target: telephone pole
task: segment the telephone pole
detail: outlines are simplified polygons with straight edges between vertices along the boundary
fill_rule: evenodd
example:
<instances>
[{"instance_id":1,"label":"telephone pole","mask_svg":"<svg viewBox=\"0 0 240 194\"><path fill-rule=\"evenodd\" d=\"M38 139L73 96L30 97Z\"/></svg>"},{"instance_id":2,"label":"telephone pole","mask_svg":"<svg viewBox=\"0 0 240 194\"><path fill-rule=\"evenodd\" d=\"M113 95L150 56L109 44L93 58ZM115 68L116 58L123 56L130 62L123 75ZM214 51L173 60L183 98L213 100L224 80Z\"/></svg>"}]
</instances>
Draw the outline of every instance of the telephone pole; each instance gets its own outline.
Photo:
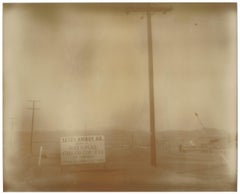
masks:
<instances>
[{"instance_id":1,"label":"telephone pole","mask_svg":"<svg viewBox=\"0 0 240 194\"><path fill-rule=\"evenodd\" d=\"M168 6L165 6L151 7L151 4L147 4L147 6L141 7L135 7L129 8L127 9L127 13L132 12L145 12L147 17L147 30L148 50L148 65L149 85L149 98L150 128L150 143L151 165L154 167L158 166L157 165L156 145L155 124L155 120L154 99L154 79L153 62L153 58L152 37L152 27L151 16L151 12L161 12L165 14L166 12L171 11L172 8Z\"/></svg>"},{"instance_id":2,"label":"telephone pole","mask_svg":"<svg viewBox=\"0 0 240 194\"><path fill-rule=\"evenodd\" d=\"M157 165L156 146L155 127L155 119L154 100L154 80L153 63L153 59L152 40L152 29L151 18L151 14L149 10L147 10L147 27L148 45L148 59L149 69L148 74L149 72L149 101L150 105L149 109L150 115L150 134L151 152L151 162L152 166L156 167Z\"/></svg>"},{"instance_id":3,"label":"telephone pole","mask_svg":"<svg viewBox=\"0 0 240 194\"><path fill-rule=\"evenodd\" d=\"M34 126L35 112L35 111L40 108L36 108L35 106L37 101L38 102L40 101L38 100L29 100L27 101L32 102L32 106L31 108L27 108L27 109L32 110L32 114L31 125L31 130L30 141L31 153L33 156L33 136Z\"/></svg>"}]
</instances>

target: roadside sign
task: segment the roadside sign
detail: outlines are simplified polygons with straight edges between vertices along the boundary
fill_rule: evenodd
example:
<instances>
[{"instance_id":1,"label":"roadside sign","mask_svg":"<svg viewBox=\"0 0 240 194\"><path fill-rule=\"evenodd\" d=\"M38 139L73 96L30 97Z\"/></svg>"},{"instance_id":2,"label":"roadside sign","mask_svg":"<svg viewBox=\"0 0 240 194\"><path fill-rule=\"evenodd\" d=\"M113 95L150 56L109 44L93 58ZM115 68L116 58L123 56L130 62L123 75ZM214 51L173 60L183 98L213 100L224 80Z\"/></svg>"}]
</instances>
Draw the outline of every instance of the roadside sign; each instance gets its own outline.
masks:
<instances>
[{"instance_id":1,"label":"roadside sign","mask_svg":"<svg viewBox=\"0 0 240 194\"><path fill-rule=\"evenodd\" d=\"M96 135L98 136L81 136L61 137L60 143L61 141L61 164L64 165L74 165L78 164L97 163L104 163L105 161L105 143L104 136L100 135Z\"/></svg>"}]
</instances>

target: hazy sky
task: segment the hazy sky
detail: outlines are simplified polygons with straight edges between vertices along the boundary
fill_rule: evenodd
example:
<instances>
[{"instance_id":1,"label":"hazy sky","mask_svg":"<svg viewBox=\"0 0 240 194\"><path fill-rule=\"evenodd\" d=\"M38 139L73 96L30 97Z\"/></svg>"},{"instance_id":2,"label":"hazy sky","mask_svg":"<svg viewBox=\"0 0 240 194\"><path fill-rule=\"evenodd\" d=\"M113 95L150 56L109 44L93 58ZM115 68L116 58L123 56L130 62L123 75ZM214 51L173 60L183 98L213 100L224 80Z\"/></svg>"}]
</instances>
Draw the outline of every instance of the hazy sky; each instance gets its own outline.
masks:
<instances>
[{"instance_id":1,"label":"hazy sky","mask_svg":"<svg viewBox=\"0 0 240 194\"><path fill-rule=\"evenodd\" d=\"M121 5L92 6L61 4L50 5L4 4L3 28L4 86L4 116L5 128L10 125L10 117L16 117L16 128L30 130L31 112L25 108L32 106L25 100L35 99L40 101L37 105L35 128L41 130L81 130L85 128L104 129L116 129L149 130L148 62L146 13L142 12L126 13ZM152 13L153 52L156 122L156 130L186 129L186 130L202 128L194 115L197 111L205 126L232 131L236 130L236 35L236 4L170 4L172 10L166 14L160 13Z\"/></svg>"}]
</instances>

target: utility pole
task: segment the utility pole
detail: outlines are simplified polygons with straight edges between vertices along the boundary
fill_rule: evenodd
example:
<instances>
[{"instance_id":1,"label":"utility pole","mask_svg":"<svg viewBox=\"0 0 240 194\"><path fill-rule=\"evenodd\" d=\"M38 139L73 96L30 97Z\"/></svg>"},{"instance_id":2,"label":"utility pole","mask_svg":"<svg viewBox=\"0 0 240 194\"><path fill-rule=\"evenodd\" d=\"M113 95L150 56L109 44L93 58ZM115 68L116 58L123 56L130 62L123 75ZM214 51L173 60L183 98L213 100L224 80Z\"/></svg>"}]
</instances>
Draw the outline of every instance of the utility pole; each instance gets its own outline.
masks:
<instances>
[{"instance_id":1,"label":"utility pole","mask_svg":"<svg viewBox=\"0 0 240 194\"><path fill-rule=\"evenodd\" d=\"M32 102L32 107L31 108L27 108L27 109L32 110L32 118L31 122L32 120L31 125L31 132L30 139L31 153L33 156L33 136L34 126L35 112L38 108L35 107L36 102L40 102L37 100L29 100L27 101Z\"/></svg>"},{"instance_id":2,"label":"utility pole","mask_svg":"<svg viewBox=\"0 0 240 194\"><path fill-rule=\"evenodd\" d=\"M156 167L157 165L156 146L155 127L155 119L154 100L154 80L153 63L153 59L152 40L152 29L151 18L151 14L149 10L147 10L147 27L148 45L148 56L149 72L148 70L149 76L149 101L150 105L149 109L150 115L150 134L151 152L151 162L152 166Z\"/></svg>"},{"instance_id":3,"label":"utility pole","mask_svg":"<svg viewBox=\"0 0 240 194\"><path fill-rule=\"evenodd\" d=\"M127 13L132 12L146 12L147 20L147 30L148 50L148 65L149 85L149 98L150 126L150 143L151 165L154 167L158 166L157 165L156 145L155 125L155 119L154 100L154 80L153 61L153 57L152 38L152 27L151 16L151 12L161 12L165 14L166 12L171 11L172 8L168 6L151 7L151 4L147 4L147 6L141 7L137 7L129 8L127 9Z\"/></svg>"}]
</instances>

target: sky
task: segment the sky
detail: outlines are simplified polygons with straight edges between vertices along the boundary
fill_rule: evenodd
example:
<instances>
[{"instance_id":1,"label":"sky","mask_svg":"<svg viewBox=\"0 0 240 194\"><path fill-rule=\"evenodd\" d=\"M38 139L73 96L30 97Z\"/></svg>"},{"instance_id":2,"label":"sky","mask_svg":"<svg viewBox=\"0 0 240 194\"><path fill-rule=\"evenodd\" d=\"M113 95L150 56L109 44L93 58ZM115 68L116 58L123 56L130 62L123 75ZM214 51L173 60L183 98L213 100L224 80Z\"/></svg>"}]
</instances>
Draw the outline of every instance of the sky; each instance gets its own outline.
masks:
<instances>
[{"instance_id":1,"label":"sky","mask_svg":"<svg viewBox=\"0 0 240 194\"><path fill-rule=\"evenodd\" d=\"M148 47L147 33L146 12L126 12L128 7L144 7L144 5L122 4L101 4L97 5L77 4L4 4L3 17L3 84L4 106L4 128L8 130L11 126L10 117L15 117L14 130L20 130L31 131L31 110L27 109L32 106L28 100L40 100L36 103L35 130L76 130L107 129L114 130L119 129L135 131L139 130L148 131L150 126L149 121ZM221 129L231 132L236 132L236 113L237 109L236 100L237 39L236 4L214 4L171 4L153 5L153 7L170 6L171 10L167 13L155 12L151 13L152 26L155 110L156 123L156 131L171 130L192 130L202 128L194 114L196 111L206 127Z\"/></svg>"}]
</instances>

